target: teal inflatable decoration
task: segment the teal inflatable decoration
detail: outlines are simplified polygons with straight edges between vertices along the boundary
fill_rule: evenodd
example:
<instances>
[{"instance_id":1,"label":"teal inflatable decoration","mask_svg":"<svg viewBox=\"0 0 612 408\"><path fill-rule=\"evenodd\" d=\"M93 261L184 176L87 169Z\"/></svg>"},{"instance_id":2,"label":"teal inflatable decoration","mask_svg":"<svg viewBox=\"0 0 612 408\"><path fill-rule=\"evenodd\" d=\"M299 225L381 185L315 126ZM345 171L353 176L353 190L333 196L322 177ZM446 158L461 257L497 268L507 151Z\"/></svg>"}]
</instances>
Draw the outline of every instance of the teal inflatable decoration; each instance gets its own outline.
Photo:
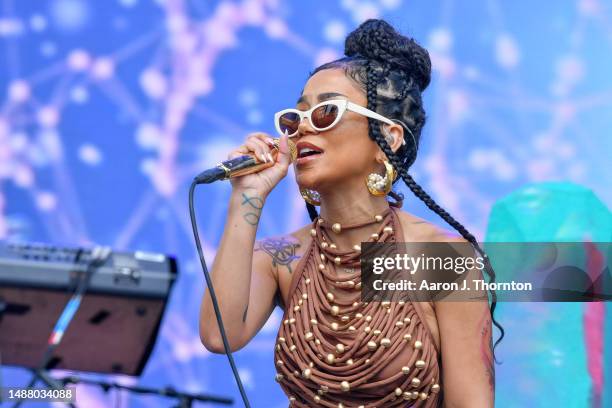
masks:
<instances>
[{"instance_id":1,"label":"teal inflatable decoration","mask_svg":"<svg viewBox=\"0 0 612 408\"><path fill-rule=\"evenodd\" d=\"M612 407L612 303L541 303L500 303L498 318L506 330L506 337L497 351L503 364L497 367L497 400L502 406L575 407ZM487 242L610 242L612 238L612 213L589 188L566 182L547 182L527 185L495 203L490 214L484 247L487 252ZM510 278L512 267L496 261L494 254L489 253L499 281ZM503 350L513 351L505 354Z\"/></svg>"},{"instance_id":2,"label":"teal inflatable decoration","mask_svg":"<svg viewBox=\"0 0 612 408\"><path fill-rule=\"evenodd\" d=\"M587 240L594 242L610 242L612 238L612 216L609 209L591 190L576 184L564 182L548 182L544 183L530 184L500 200L494 204L489 220L486 237L486 241L493 242L579 242Z\"/></svg>"}]
</instances>

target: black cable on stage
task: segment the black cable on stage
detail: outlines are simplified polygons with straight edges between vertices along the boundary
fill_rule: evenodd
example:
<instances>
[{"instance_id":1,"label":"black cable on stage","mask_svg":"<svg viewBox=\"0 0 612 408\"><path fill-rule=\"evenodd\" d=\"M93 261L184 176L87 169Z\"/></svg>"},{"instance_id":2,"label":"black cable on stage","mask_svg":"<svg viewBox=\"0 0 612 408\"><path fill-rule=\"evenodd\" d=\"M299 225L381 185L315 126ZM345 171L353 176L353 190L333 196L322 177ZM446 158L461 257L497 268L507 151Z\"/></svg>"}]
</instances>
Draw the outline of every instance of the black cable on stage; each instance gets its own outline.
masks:
<instances>
[{"instance_id":1,"label":"black cable on stage","mask_svg":"<svg viewBox=\"0 0 612 408\"><path fill-rule=\"evenodd\" d=\"M47 382L51 388L59 388L59 384L51 377L42 377L47 365L53 356L53 352L57 349L63 337L63 333L67 328L80 307L83 297L86 292L89 285L96 266L105 261L110 254L109 248L96 247L91 253L91 257L88 261L84 271L77 276L78 280L75 289L53 328L52 334L47 347L44 352L43 356L33 374L26 388L29 389L35 385L39 378ZM83 249L79 248L75 256L74 264L76 270L84 253ZM20 398L14 403L13 408L18 408L25 401ZM60 325L61 321L62 335L57 339L52 338L57 335L56 331ZM74 408L74 404L69 402L66 404Z\"/></svg>"},{"instance_id":2,"label":"black cable on stage","mask_svg":"<svg viewBox=\"0 0 612 408\"><path fill-rule=\"evenodd\" d=\"M214 290L211 278L208 271L202 249L198 231L194 208L194 191L197 185L203 181L193 180L190 186L189 193L189 210L193 233L200 261L213 306L218 325L224 348L226 354L241 395L245 407L250 408L250 404L239 375L236 367L225 331L216 296Z\"/></svg>"}]
</instances>

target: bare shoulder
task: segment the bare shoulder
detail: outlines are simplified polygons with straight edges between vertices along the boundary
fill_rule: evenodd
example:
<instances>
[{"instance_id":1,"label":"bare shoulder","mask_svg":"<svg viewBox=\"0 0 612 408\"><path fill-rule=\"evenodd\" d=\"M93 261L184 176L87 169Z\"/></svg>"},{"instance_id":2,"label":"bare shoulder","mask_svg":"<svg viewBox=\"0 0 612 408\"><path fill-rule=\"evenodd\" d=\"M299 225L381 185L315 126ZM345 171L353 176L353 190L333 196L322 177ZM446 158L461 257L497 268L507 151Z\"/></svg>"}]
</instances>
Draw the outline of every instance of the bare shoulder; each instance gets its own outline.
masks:
<instances>
[{"instance_id":1,"label":"bare shoulder","mask_svg":"<svg viewBox=\"0 0 612 408\"><path fill-rule=\"evenodd\" d=\"M267 260L274 274L278 278L280 273L286 271L291 274L297 263L304 253L308 245L310 238L309 230L311 225L307 225L297 230L287 234L268 237L256 241L254 249L254 254Z\"/></svg>"},{"instance_id":2,"label":"bare shoulder","mask_svg":"<svg viewBox=\"0 0 612 408\"><path fill-rule=\"evenodd\" d=\"M440 227L428 221L404 211L399 211L398 213L402 228L405 242L467 242L461 235L454 231Z\"/></svg>"},{"instance_id":3,"label":"bare shoulder","mask_svg":"<svg viewBox=\"0 0 612 408\"><path fill-rule=\"evenodd\" d=\"M255 244L254 253L260 260L266 264L266 268L271 272L278 284L280 290L277 294L280 298L278 304L283 305L288 301L288 297L293 276L311 241L310 231L311 225L309 224L297 230L287 234L269 237L259 240Z\"/></svg>"}]
</instances>

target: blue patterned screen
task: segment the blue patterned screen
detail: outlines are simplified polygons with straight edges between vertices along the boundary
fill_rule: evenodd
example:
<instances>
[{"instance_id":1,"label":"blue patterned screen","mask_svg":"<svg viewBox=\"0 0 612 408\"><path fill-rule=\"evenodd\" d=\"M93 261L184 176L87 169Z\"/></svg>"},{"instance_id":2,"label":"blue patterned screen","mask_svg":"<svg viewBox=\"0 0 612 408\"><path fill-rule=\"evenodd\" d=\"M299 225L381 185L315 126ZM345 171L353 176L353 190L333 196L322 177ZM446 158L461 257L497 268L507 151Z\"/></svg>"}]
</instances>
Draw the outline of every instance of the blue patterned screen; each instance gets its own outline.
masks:
<instances>
[{"instance_id":1,"label":"blue patterned screen","mask_svg":"<svg viewBox=\"0 0 612 408\"><path fill-rule=\"evenodd\" d=\"M127 384L173 386L183 390L239 397L226 358L208 353L199 342L197 319L204 281L195 253L187 211L187 184L197 172L223 159L251 130L273 132L272 113L293 105L311 69L342 54L344 36L366 18L381 16L428 48L433 62L432 83L423 96L428 117L417 161L410 172L437 200L477 236L483 239L490 207L497 200L528 182L566 180L589 187L608 205L612 200L609 163L612 144L612 3L598 0L567 0L551 2L383 0L299 1L263 0L208 1L204 0L0 0L0 238L49 242L61 245L108 245L121 250L147 250L173 254L179 258L180 274L153 353L141 379L112 378ZM543 334L547 327L563 324L547 306L504 305L499 316L509 335L497 350L504 363L497 368L498 407L588 407L592 383L584 366L584 346L569 350L563 346L568 335L582 338L580 323L551 337ZM277 310L258 336L234 356L254 407L286 407L287 401L274 380L273 343L281 313ZM267 201L258 233L260 237L289 232L309 221L290 172ZM198 189L197 208L207 259L211 262L222 231L230 185L220 183ZM168 400L103 392L91 386L77 390L83 406L168 407ZM406 210L442 225L436 216L404 189ZM23 385L28 378L25 370L4 367L1 374L6 385ZM566 394L545 388L550 380ZM529 372L523 363L529 359L538 369Z\"/></svg>"}]
</instances>

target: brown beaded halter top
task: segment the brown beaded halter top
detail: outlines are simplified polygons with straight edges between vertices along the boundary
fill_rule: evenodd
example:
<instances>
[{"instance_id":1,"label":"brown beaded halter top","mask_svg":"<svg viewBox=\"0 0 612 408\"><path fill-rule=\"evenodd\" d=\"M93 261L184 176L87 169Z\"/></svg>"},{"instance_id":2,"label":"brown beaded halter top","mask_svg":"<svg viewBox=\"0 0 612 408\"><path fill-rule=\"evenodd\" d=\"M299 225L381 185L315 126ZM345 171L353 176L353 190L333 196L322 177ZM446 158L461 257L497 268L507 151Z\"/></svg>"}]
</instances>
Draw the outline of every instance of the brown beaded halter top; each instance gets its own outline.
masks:
<instances>
[{"instance_id":1,"label":"brown beaded halter top","mask_svg":"<svg viewBox=\"0 0 612 408\"><path fill-rule=\"evenodd\" d=\"M380 224L377 232L371 235L368 242L395 242L397 237L403 237L400 222L395 209L390 208L373 220L348 226L330 225L319 217L314 220L311 231L312 241L293 275L287 304L277 338L275 352L276 379L289 398L291 407L305 407L320 406L337 408L360 407L440 407L442 399L438 353L418 302L361 302L360 251L359 244L349 251L340 251L334 243L334 235L346 229L362 227L374 223Z\"/></svg>"}]
</instances>

